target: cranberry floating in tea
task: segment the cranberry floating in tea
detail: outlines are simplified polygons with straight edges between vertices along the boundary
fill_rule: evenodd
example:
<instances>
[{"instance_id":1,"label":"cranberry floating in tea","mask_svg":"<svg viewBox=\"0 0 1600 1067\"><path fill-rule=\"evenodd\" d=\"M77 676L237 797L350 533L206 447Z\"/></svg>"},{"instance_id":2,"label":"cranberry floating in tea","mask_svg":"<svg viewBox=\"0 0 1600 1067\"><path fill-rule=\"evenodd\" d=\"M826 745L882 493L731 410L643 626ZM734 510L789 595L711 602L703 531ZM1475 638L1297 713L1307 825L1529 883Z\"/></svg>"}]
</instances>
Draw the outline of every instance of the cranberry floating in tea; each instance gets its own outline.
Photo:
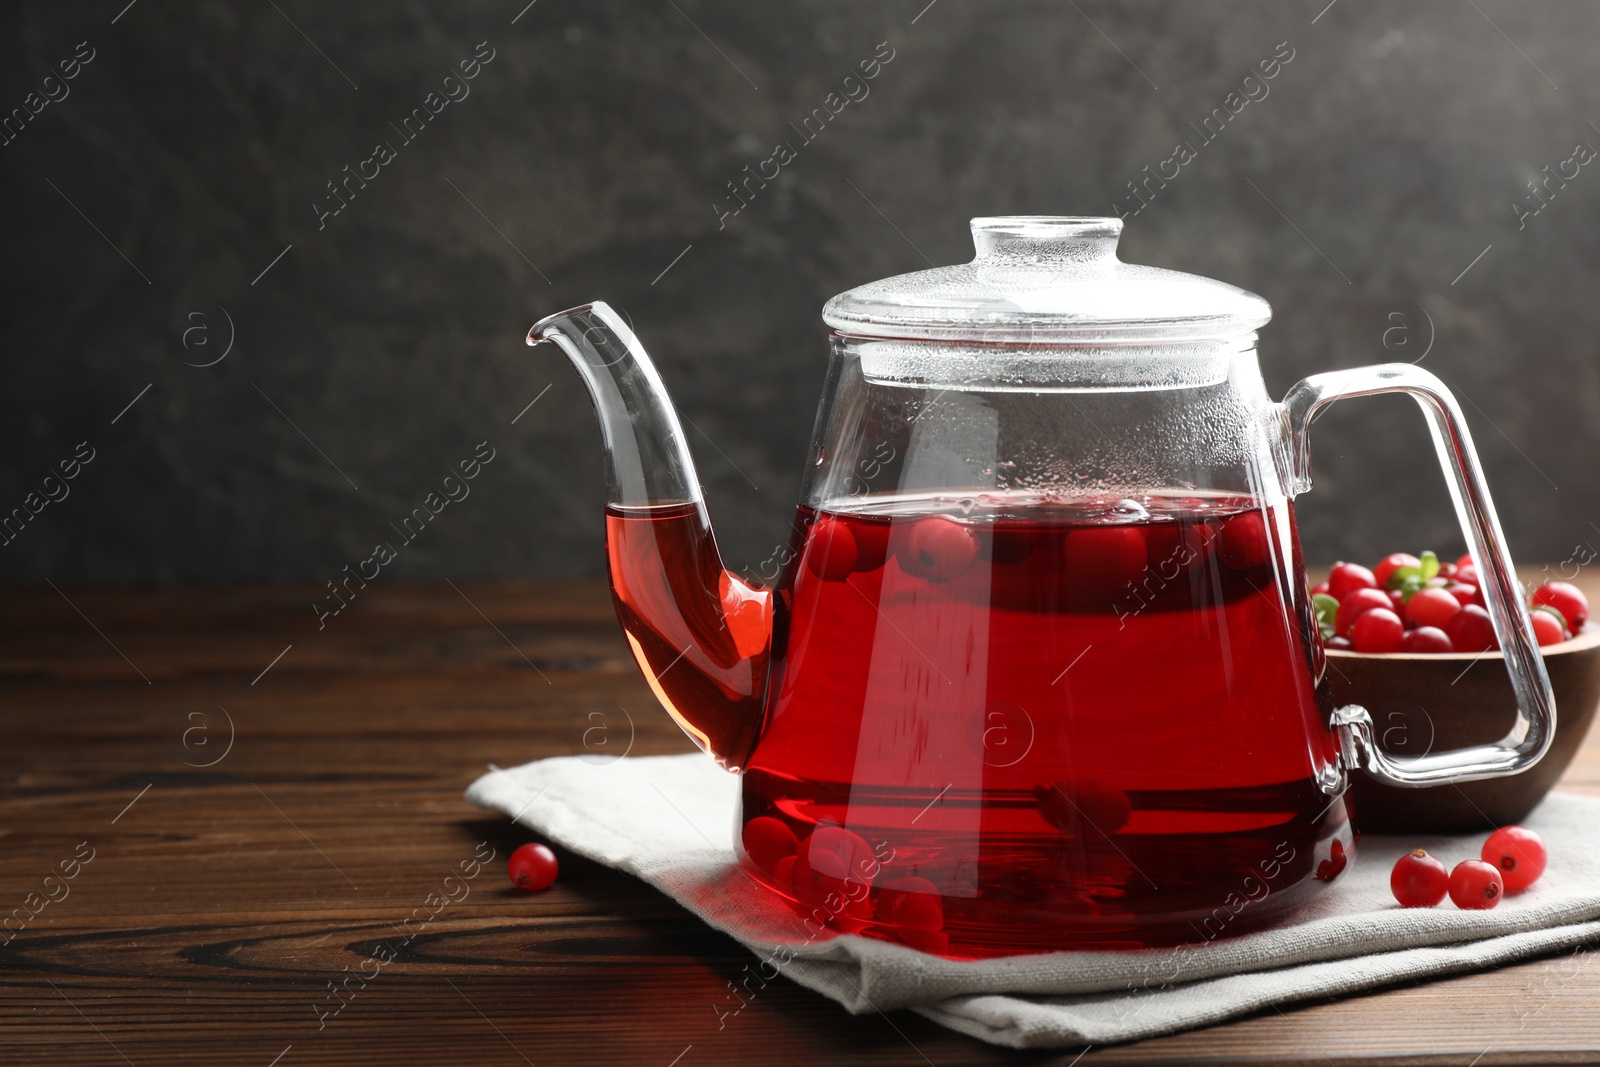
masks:
<instances>
[{"instance_id":1,"label":"cranberry floating in tea","mask_svg":"<svg viewBox=\"0 0 1600 1067\"><path fill-rule=\"evenodd\" d=\"M1517 773L1542 757L1554 728L1553 698L1466 426L1454 398L1430 372L1402 363L1315 375L1272 402L1258 370L1254 338L1271 314L1262 298L1216 281L1118 260L1119 219L1007 216L974 220L975 260L862 285L826 304L832 355L784 569L771 589L738 578L720 559L683 432L655 368L625 322L602 302L565 311L533 326L529 343L554 342L581 371L599 412L608 471L607 548L615 604L629 644L657 698L700 748L742 780L738 851L745 872L795 908L808 937L855 933L957 957L1204 941L1263 926L1337 879L1356 854L1347 776L1358 770L1393 785L1423 786ZM1506 656L1519 706L1514 729L1497 744L1402 759L1378 749L1366 709L1333 706L1315 610L1307 591L1291 499L1310 488L1307 436L1312 418L1332 400L1383 392L1410 393L1426 413L1483 584L1488 620Z\"/></svg>"}]
</instances>

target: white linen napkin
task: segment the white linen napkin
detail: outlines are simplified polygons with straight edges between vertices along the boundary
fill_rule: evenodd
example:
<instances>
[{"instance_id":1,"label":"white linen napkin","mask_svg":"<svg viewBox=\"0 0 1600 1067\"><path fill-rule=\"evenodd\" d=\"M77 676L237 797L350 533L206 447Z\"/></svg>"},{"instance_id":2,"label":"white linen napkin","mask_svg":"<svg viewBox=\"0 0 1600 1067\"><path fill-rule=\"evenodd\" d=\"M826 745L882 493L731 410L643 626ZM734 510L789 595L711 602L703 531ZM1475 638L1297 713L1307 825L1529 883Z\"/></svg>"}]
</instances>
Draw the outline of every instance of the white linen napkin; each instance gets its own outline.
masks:
<instances>
[{"instance_id":1,"label":"white linen napkin","mask_svg":"<svg viewBox=\"0 0 1600 1067\"><path fill-rule=\"evenodd\" d=\"M1361 837L1355 862L1325 891L1276 926L1254 933L1172 948L1131 951L1073 951L972 961L949 960L895 944L831 931L809 938L794 913L739 869L733 855L738 780L699 754L602 760L591 756L552 758L484 775L466 791L470 803L502 812L575 853L636 875L750 949L762 960L755 972L763 980L781 973L859 1013L908 1007L944 1025L989 1042L1014 1047L1056 1047L1129 1041L1200 1027L1279 1004L1492 966L1600 940L1600 849L1595 848L1600 799L1553 793L1525 823L1547 842L1550 867L1535 886L1488 911L1461 911L1447 901L1435 909L1400 909L1391 896L1387 880L1395 859L1412 848L1425 848L1448 865L1477 856L1484 837Z\"/></svg>"}]
</instances>

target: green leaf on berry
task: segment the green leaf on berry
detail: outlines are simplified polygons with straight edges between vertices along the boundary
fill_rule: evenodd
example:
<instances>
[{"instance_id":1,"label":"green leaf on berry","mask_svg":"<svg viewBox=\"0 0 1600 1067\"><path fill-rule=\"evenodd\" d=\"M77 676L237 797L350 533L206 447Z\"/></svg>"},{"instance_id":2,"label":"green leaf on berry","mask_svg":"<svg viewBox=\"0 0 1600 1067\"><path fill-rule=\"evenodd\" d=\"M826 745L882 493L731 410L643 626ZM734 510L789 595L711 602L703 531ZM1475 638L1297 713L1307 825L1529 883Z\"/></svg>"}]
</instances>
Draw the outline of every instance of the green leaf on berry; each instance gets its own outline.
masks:
<instances>
[{"instance_id":1,"label":"green leaf on berry","mask_svg":"<svg viewBox=\"0 0 1600 1067\"><path fill-rule=\"evenodd\" d=\"M1426 550L1420 554L1420 575L1424 581L1435 577L1440 569L1440 562L1434 551Z\"/></svg>"},{"instance_id":2,"label":"green leaf on berry","mask_svg":"<svg viewBox=\"0 0 1600 1067\"><path fill-rule=\"evenodd\" d=\"M1336 598L1328 594L1319 594L1312 595L1312 601L1316 614L1319 627L1324 630L1324 637L1332 636L1332 630L1339 604Z\"/></svg>"},{"instance_id":3,"label":"green leaf on berry","mask_svg":"<svg viewBox=\"0 0 1600 1067\"><path fill-rule=\"evenodd\" d=\"M1391 572L1386 584L1389 589L1403 589L1406 582L1413 579L1421 579L1423 570L1419 567L1406 566L1397 568Z\"/></svg>"}]
</instances>

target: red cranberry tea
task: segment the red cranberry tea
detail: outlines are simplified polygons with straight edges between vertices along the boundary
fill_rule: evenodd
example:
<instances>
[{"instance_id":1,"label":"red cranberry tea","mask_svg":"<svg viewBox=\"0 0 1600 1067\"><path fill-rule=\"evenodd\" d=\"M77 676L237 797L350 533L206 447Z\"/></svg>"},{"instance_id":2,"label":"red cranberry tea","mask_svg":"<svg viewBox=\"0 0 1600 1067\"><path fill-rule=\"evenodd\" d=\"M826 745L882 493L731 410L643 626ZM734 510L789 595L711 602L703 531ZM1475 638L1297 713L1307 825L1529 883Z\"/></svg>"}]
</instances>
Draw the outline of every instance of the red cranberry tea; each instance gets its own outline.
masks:
<instances>
[{"instance_id":1,"label":"red cranberry tea","mask_svg":"<svg viewBox=\"0 0 1600 1067\"><path fill-rule=\"evenodd\" d=\"M743 861L752 874L799 906L809 928L862 932L961 956L1027 950L1050 940L1103 945L1193 941L1243 931L1284 910L1309 878L1337 875L1349 836L1346 808L1318 788L1336 753L1312 679L1320 674L1320 650L1307 602L1287 603L1283 589L1305 589L1303 579L1284 573L1293 516L1239 498L1121 501L1097 508L995 498L946 506L924 499L868 510L800 510L801 541L778 589L764 731L743 775ZM718 677L716 663L673 664L691 635L659 635L629 624L669 708L679 688L713 686L732 714L746 699L748 680ZM612 517L614 546L639 534L619 527L648 523L667 560L685 561L684 585L700 583L689 561L716 559L692 509L679 516L657 508L652 518ZM727 646L726 665L738 665L738 623L709 604L698 640L713 630ZM643 575L623 585L648 586L663 580Z\"/></svg>"},{"instance_id":2,"label":"red cranberry tea","mask_svg":"<svg viewBox=\"0 0 1600 1067\"><path fill-rule=\"evenodd\" d=\"M802 511L807 540L779 595L780 639L775 645L765 733L744 777L744 815L769 855L784 850L774 819L794 836L796 860L789 869L747 849L749 865L770 885L845 928L869 918L901 941L973 954L1024 949L1043 931L1071 929L1081 941L1138 943L1232 934L1277 912L1331 852L1325 843L1346 820L1342 803L1322 802L1316 774L1336 756L1313 685L1317 639L1279 577L1290 514L1253 508L1248 500L1150 500L1095 509L1054 506L969 508L897 517L893 511ZM828 828L830 843L819 859L814 841L816 827ZM901 919L908 891L920 912L913 923ZM831 917L827 887L848 901Z\"/></svg>"}]
</instances>

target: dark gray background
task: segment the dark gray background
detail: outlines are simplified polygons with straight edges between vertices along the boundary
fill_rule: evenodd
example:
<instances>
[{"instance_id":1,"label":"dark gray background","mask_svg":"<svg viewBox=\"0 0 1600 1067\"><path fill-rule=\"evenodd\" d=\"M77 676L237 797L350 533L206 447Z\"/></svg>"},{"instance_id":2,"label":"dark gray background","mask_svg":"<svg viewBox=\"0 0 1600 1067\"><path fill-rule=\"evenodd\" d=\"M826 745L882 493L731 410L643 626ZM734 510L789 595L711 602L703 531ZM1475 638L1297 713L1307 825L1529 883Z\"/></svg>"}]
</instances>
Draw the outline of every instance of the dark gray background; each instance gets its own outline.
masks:
<instances>
[{"instance_id":1,"label":"dark gray background","mask_svg":"<svg viewBox=\"0 0 1600 1067\"><path fill-rule=\"evenodd\" d=\"M1042 3L745 4L721 0L581 3L512 1L315 4L300 0L51 2L9 3L0 16L0 109L14 108L84 39L98 55L0 154L4 320L0 327L0 510L10 510L85 439L98 457L0 556L0 581L20 585L326 579L364 555L483 439L499 456L386 574L451 578L602 573L602 494L597 431L578 378L553 351L522 344L535 317L595 298L626 309L685 413L727 558L752 569L784 538L824 367L823 300L865 280L971 257L967 217L1003 213L1111 214L1114 198L1285 40L1296 58L1126 229L1123 258L1204 273L1264 294L1277 312L1261 338L1264 373L1275 394L1313 371L1416 356L1460 390L1517 556L1558 561L1600 531L1597 259L1600 165L1590 164L1519 232L1509 204L1541 169L1600 139L1600 5L1469 2ZM1460 545L1420 419L1405 400L1352 401L1317 424L1317 491L1301 505L1303 540L1311 560ZM726 182L760 159L884 40L897 51L862 102L851 105L723 232L715 220ZM484 40L497 58L322 231L312 205L345 164L354 165ZM227 359L202 369L228 339L224 308L237 331Z\"/></svg>"}]
</instances>

